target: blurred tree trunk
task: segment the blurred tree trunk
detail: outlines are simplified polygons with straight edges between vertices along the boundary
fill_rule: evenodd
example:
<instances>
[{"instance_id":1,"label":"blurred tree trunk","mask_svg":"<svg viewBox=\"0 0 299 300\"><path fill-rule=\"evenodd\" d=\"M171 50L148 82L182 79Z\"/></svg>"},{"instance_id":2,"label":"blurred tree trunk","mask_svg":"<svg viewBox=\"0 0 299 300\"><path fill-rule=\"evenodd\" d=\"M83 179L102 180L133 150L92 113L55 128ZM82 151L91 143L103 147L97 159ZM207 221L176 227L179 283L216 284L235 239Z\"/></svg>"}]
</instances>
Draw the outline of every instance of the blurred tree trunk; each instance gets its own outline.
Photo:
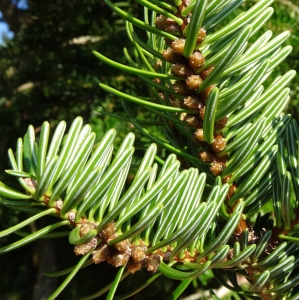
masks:
<instances>
[{"instance_id":1,"label":"blurred tree trunk","mask_svg":"<svg viewBox=\"0 0 299 300\"><path fill-rule=\"evenodd\" d=\"M48 298L53 292L57 287L57 277L49 277L42 274L45 272L57 271L56 252L56 246L55 248L56 241L53 239L44 239L36 242L36 246L34 254L34 260L37 270L36 282L34 288L33 296L33 300L44 300Z\"/></svg>"},{"instance_id":2,"label":"blurred tree trunk","mask_svg":"<svg viewBox=\"0 0 299 300\"><path fill-rule=\"evenodd\" d=\"M29 15L26 10L18 8L16 4L11 0L1 0L0 3L0 10L2 13L2 21L5 21L8 25L10 30L16 33L20 30L22 26L27 24L29 19Z\"/></svg>"}]
</instances>

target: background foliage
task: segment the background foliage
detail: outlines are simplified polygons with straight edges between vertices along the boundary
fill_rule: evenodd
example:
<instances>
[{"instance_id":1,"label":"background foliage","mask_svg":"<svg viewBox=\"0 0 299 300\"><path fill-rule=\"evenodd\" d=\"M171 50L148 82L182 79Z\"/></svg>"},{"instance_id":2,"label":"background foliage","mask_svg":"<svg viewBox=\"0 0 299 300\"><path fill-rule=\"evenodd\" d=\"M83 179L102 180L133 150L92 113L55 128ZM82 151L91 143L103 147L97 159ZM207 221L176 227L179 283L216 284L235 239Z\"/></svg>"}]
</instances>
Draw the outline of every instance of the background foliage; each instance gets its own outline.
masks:
<instances>
[{"instance_id":1,"label":"background foliage","mask_svg":"<svg viewBox=\"0 0 299 300\"><path fill-rule=\"evenodd\" d=\"M13 38L0 47L0 157L0 170L5 170L7 162L6 149L13 147L18 137L23 135L28 125L33 124L37 129L45 119L53 126L63 119L69 122L76 116L80 115L93 126L99 138L109 128L113 127L117 129L119 138L132 130L131 124L107 117L100 117L91 111L90 105L100 105L110 112L125 116L119 104L119 99L99 88L95 81L97 77L104 83L108 84L121 91L137 90L137 94L142 94L142 88L137 79L121 73L101 63L90 53L94 49L120 62L124 62L123 47L128 46L123 22L118 20L102 1L97 0L81 1L77 0L51 1L28 1L26 10L18 8L17 1L1 1L0 10L14 34ZM0 273L0 287L2 299L30 299L34 294L34 299L40 299L57 285L59 280L44 278L41 272L62 269L73 264L76 258L72 255L73 251L68 242L62 240L40 241L0 257L1 270L7 270ZM293 33L288 41L294 49L291 55L274 73L273 77L290 69L299 69L299 31L299 1L278 0L274 3L275 13L265 29L270 29L276 34L287 29ZM109 281L109 274L113 275L113 268L107 265L105 268L96 266L83 270L75 280L71 282L69 289L61 295L61 299L76 299L76 294L83 294L92 289L99 277ZM142 299L157 299L157 294L162 300L164 295L178 283L165 279L149 287L143 296L139 294ZM0 207L0 230L25 218L26 214L5 210ZM298 90L299 74L291 83L292 96L289 108L293 115L298 117L299 94ZM129 0L123 3L137 15L141 13L133 1ZM210 288L217 288L211 280L203 278L198 287L207 283ZM140 148L149 141L137 134ZM37 222L31 226L33 231L46 225ZM15 241L13 236L0 240L5 244ZM146 273L134 277L142 282ZM251 6L256 1L247 1L246 6ZM195 292L191 286L187 293ZM140 112L142 119L146 117ZM137 285L135 280L131 285ZM0 177L6 176L1 172ZM84 285L80 284L84 278Z\"/></svg>"}]
</instances>

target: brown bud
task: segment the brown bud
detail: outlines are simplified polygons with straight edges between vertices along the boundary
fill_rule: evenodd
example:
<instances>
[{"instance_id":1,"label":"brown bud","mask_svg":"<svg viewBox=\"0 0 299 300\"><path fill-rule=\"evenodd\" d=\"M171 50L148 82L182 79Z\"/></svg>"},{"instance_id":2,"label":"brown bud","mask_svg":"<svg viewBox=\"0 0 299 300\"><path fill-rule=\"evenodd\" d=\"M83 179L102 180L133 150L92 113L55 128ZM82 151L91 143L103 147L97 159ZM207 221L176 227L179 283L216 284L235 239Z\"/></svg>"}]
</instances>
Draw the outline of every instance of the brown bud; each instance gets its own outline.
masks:
<instances>
[{"instance_id":1,"label":"brown bud","mask_svg":"<svg viewBox=\"0 0 299 300\"><path fill-rule=\"evenodd\" d=\"M171 48L175 51L173 52L180 55L184 55L183 54L185 43L185 39L176 39L176 40L172 42L170 46L171 46Z\"/></svg>"},{"instance_id":2,"label":"brown bud","mask_svg":"<svg viewBox=\"0 0 299 300\"><path fill-rule=\"evenodd\" d=\"M170 100L171 106L176 107L180 107L180 103L179 105L178 101L171 100L171 102Z\"/></svg>"},{"instance_id":3,"label":"brown bud","mask_svg":"<svg viewBox=\"0 0 299 300\"><path fill-rule=\"evenodd\" d=\"M162 52L162 55L164 59L168 62L173 63L178 62L176 61L180 60L180 56L174 52L174 50L172 48L168 47L167 49Z\"/></svg>"},{"instance_id":4,"label":"brown bud","mask_svg":"<svg viewBox=\"0 0 299 300\"><path fill-rule=\"evenodd\" d=\"M189 114L184 117L184 121L190 126L197 128L198 128L202 127L202 123L198 117L194 115Z\"/></svg>"},{"instance_id":5,"label":"brown bud","mask_svg":"<svg viewBox=\"0 0 299 300\"><path fill-rule=\"evenodd\" d=\"M188 94L188 90L186 85L185 82L180 81L176 81L172 86L172 87L175 92L176 93L181 95L185 95Z\"/></svg>"},{"instance_id":6,"label":"brown bud","mask_svg":"<svg viewBox=\"0 0 299 300\"><path fill-rule=\"evenodd\" d=\"M158 70L159 66L162 66L162 62L160 59L156 61L158 62L155 63L155 70Z\"/></svg>"},{"instance_id":7,"label":"brown bud","mask_svg":"<svg viewBox=\"0 0 299 300\"><path fill-rule=\"evenodd\" d=\"M100 233L101 234L99 234L102 239L106 239L106 240L110 237L115 234L116 230L115 222L113 221L107 225Z\"/></svg>"},{"instance_id":8,"label":"brown bud","mask_svg":"<svg viewBox=\"0 0 299 300\"><path fill-rule=\"evenodd\" d=\"M214 123L214 128L217 130L223 129L226 125L228 121L228 118L226 117Z\"/></svg>"},{"instance_id":9,"label":"brown bud","mask_svg":"<svg viewBox=\"0 0 299 300\"><path fill-rule=\"evenodd\" d=\"M161 100L165 101L165 97L163 93L159 92L161 93L158 93Z\"/></svg>"},{"instance_id":10,"label":"brown bud","mask_svg":"<svg viewBox=\"0 0 299 300\"><path fill-rule=\"evenodd\" d=\"M116 253L110 256L109 257L107 261L110 264L115 267L118 267L126 265L129 260L130 256L130 252L124 252L120 253Z\"/></svg>"},{"instance_id":11,"label":"brown bud","mask_svg":"<svg viewBox=\"0 0 299 300\"><path fill-rule=\"evenodd\" d=\"M180 3L180 10L183 10L185 8L190 4L190 0L181 0Z\"/></svg>"},{"instance_id":12,"label":"brown bud","mask_svg":"<svg viewBox=\"0 0 299 300\"><path fill-rule=\"evenodd\" d=\"M87 222L83 223L80 227L80 235L81 237L85 235L89 232L94 229L96 229L97 225L93 223L89 222Z\"/></svg>"},{"instance_id":13,"label":"brown bud","mask_svg":"<svg viewBox=\"0 0 299 300\"><path fill-rule=\"evenodd\" d=\"M172 24L166 27L165 30L167 32L172 32L170 33L179 32L179 25L175 23L176 24Z\"/></svg>"},{"instance_id":14,"label":"brown bud","mask_svg":"<svg viewBox=\"0 0 299 300\"><path fill-rule=\"evenodd\" d=\"M205 106L201 108L200 113L199 115L201 119L204 119L205 110Z\"/></svg>"},{"instance_id":15,"label":"brown bud","mask_svg":"<svg viewBox=\"0 0 299 300\"><path fill-rule=\"evenodd\" d=\"M120 252L130 251L130 245L131 245L129 241L130 240L124 240L120 242L115 244L116 245L114 245L116 249Z\"/></svg>"},{"instance_id":16,"label":"brown bud","mask_svg":"<svg viewBox=\"0 0 299 300\"><path fill-rule=\"evenodd\" d=\"M208 78L208 76L214 69L213 65L212 67L210 67L206 69L201 72L200 71L200 75L204 80L207 76Z\"/></svg>"},{"instance_id":17,"label":"brown bud","mask_svg":"<svg viewBox=\"0 0 299 300\"><path fill-rule=\"evenodd\" d=\"M189 60L189 65L193 70L197 70L199 68L204 64L205 60L204 56L198 51L195 51L194 53L190 55Z\"/></svg>"},{"instance_id":18,"label":"brown bud","mask_svg":"<svg viewBox=\"0 0 299 300\"><path fill-rule=\"evenodd\" d=\"M70 222L74 222L76 218L76 212L72 211L68 212L68 219Z\"/></svg>"},{"instance_id":19,"label":"brown bud","mask_svg":"<svg viewBox=\"0 0 299 300\"><path fill-rule=\"evenodd\" d=\"M57 210L61 210L63 205L63 201L61 200L57 200L55 203L55 207Z\"/></svg>"},{"instance_id":20,"label":"brown bud","mask_svg":"<svg viewBox=\"0 0 299 300\"><path fill-rule=\"evenodd\" d=\"M232 184L234 185L230 186L228 193L228 199L229 199L233 196L236 189L236 185Z\"/></svg>"},{"instance_id":21,"label":"brown bud","mask_svg":"<svg viewBox=\"0 0 299 300\"><path fill-rule=\"evenodd\" d=\"M188 77L186 81L187 86L190 90L194 90L198 89L198 88L201 84L203 80L202 79L199 75L192 75Z\"/></svg>"},{"instance_id":22,"label":"brown bud","mask_svg":"<svg viewBox=\"0 0 299 300\"><path fill-rule=\"evenodd\" d=\"M74 249L75 254L78 255L84 255L88 253L94 249L96 247L97 243L97 239L95 238L94 237L91 241L85 244L75 246Z\"/></svg>"},{"instance_id":23,"label":"brown bud","mask_svg":"<svg viewBox=\"0 0 299 300\"><path fill-rule=\"evenodd\" d=\"M106 239L102 239L104 240L108 243L114 239L118 237L118 236L116 233L112 235L105 240Z\"/></svg>"},{"instance_id":24,"label":"brown bud","mask_svg":"<svg viewBox=\"0 0 299 300\"><path fill-rule=\"evenodd\" d=\"M224 167L223 163L219 162L213 162L210 168L211 173L215 176L217 176L221 174L224 169Z\"/></svg>"},{"instance_id":25,"label":"brown bud","mask_svg":"<svg viewBox=\"0 0 299 300\"><path fill-rule=\"evenodd\" d=\"M210 86L204 90L202 94L205 99L208 99L208 97L210 93L214 88L216 86L212 85Z\"/></svg>"},{"instance_id":26,"label":"brown bud","mask_svg":"<svg viewBox=\"0 0 299 300\"><path fill-rule=\"evenodd\" d=\"M154 78L153 80L155 83L160 84L161 82L159 78Z\"/></svg>"},{"instance_id":27,"label":"brown bud","mask_svg":"<svg viewBox=\"0 0 299 300\"><path fill-rule=\"evenodd\" d=\"M142 268L142 264L139 262L135 262L132 260L130 260L126 266L127 271L131 273L131 274L135 274L134 273Z\"/></svg>"},{"instance_id":28,"label":"brown bud","mask_svg":"<svg viewBox=\"0 0 299 300\"><path fill-rule=\"evenodd\" d=\"M199 157L205 162L209 163L215 161L215 156L210 152L206 151L202 151L200 152L199 153Z\"/></svg>"},{"instance_id":29,"label":"brown bud","mask_svg":"<svg viewBox=\"0 0 299 300\"><path fill-rule=\"evenodd\" d=\"M197 129L194 134L195 138L200 141L204 141L204 136L203 129Z\"/></svg>"},{"instance_id":30,"label":"brown bud","mask_svg":"<svg viewBox=\"0 0 299 300\"><path fill-rule=\"evenodd\" d=\"M165 252L163 257L163 261L169 261L171 254L172 253L168 251L166 252Z\"/></svg>"},{"instance_id":31,"label":"brown bud","mask_svg":"<svg viewBox=\"0 0 299 300\"><path fill-rule=\"evenodd\" d=\"M197 42L195 43L199 44L203 42L206 37L206 30L202 27L201 27L199 32L198 35Z\"/></svg>"},{"instance_id":32,"label":"brown bud","mask_svg":"<svg viewBox=\"0 0 299 300\"><path fill-rule=\"evenodd\" d=\"M147 247L145 246L139 245L141 246L137 246L132 249L132 257L135 262L139 262L144 260L146 257L145 253L147 249Z\"/></svg>"},{"instance_id":33,"label":"brown bud","mask_svg":"<svg viewBox=\"0 0 299 300\"><path fill-rule=\"evenodd\" d=\"M160 256L156 254L152 255L148 258L146 265L147 267L147 270L152 272L156 272L160 264Z\"/></svg>"},{"instance_id":34,"label":"brown bud","mask_svg":"<svg viewBox=\"0 0 299 300\"><path fill-rule=\"evenodd\" d=\"M226 143L222 135L220 134L215 134L214 136L214 140L212 144L212 148L215 153L219 153L219 152L223 151L226 146Z\"/></svg>"},{"instance_id":35,"label":"brown bud","mask_svg":"<svg viewBox=\"0 0 299 300\"><path fill-rule=\"evenodd\" d=\"M159 15L156 19L155 24L156 22L156 25L159 29L164 30L168 27L172 25L175 25L176 23L175 21L170 18L167 17L163 15Z\"/></svg>"},{"instance_id":36,"label":"brown bud","mask_svg":"<svg viewBox=\"0 0 299 300\"><path fill-rule=\"evenodd\" d=\"M222 183L227 183L230 179L232 176L230 175L228 176L227 176L222 179Z\"/></svg>"},{"instance_id":37,"label":"brown bud","mask_svg":"<svg viewBox=\"0 0 299 300\"><path fill-rule=\"evenodd\" d=\"M156 18L155 23L156 25L159 29L164 30L165 30L165 28L169 25L166 23L167 17L163 15L160 15Z\"/></svg>"},{"instance_id":38,"label":"brown bud","mask_svg":"<svg viewBox=\"0 0 299 300\"><path fill-rule=\"evenodd\" d=\"M26 185L27 186L32 189L36 189L37 187L37 181L35 179L29 178L22 178L22 180Z\"/></svg>"},{"instance_id":39,"label":"brown bud","mask_svg":"<svg viewBox=\"0 0 299 300\"><path fill-rule=\"evenodd\" d=\"M93 260L95 264L97 264L108 259L109 255L109 249L107 245L108 244L103 243L99 245L98 246L92 253L92 260Z\"/></svg>"},{"instance_id":40,"label":"brown bud","mask_svg":"<svg viewBox=\"0 0 299 300\"><path fill-rule=\"evenodd\" d=\"M186 77L192 74L193 72L189 67L182 63L176 63L172 66L171 70L172 74L178 76L182 77Z\"/></svg>"},{"instance_id":41,"label":"brown bud","mask_svg":"<svg viewBox=\"0 0 299 300\"><path fill-rule=\"evenodd\" d=\"M193 110L199 110L203 107L203 103L200 101L198 97L189 96L183 99L184 103L183 103L188 109Z\"/></svg>"}]
</instances>

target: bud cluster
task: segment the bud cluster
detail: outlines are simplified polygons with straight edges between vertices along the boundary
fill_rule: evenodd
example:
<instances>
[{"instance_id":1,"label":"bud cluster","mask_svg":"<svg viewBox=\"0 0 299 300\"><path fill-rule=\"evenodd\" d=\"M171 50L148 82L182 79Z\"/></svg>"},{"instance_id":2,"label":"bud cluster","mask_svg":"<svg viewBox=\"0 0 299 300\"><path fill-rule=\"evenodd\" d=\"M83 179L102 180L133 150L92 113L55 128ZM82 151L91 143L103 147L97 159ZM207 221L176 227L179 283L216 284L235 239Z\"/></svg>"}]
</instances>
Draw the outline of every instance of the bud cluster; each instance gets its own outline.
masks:
<instances>
[{"instance_id":1,"label":"bud cluster","mask_svg":"<svg viewBox=\"0 0 299 300\"><path fill-rule=\"evenodd\" d=\"M97 264L105 261L115 267L125 266L130 273L134 273L142 268L145 268L149 271L156 272L159 267L161 261L168 261L172 249L169 247L157 250L153 253L146 253L149 248L141 239L138 243L132 242L127 239L109 246L109 242L118 237L115 222L112 221L95 237L85 244L77 245L73 248L76 255L84 255L92 251L92 259L95 264ZM76 226L80 226L80 235L81 237L85 235L90 231L96 229L97 225L96 223L89 222L85 219ZM195 261L198 254L196 250L194 255L192 257L187 249L184 255L180 257L176 256L172 259L179 262L187 260L191 262Z\"/></svg>"},{"instance_id":2,"label":"bud cluster","mask_svg":"<svg viewBox=\"0 0 299 300\"><path fill-rule=\"evenodd\" d=\"M207 76L213 71L214 67L204 68L205 58L200 50L196 50L205 39L206 35L206 31L203 27L199 30L195 49L189 57L184 57L184 51L186 40L184 36L184 30L190 21L190 13L186 18L181 15L182 10L189 4L188 0L184 0L177 8L177 16L183 20L183 24L180 26L173 20L163 15L158 16L156 20L156 26L160 29L169 32L178 34L179 38L171 42L167 40L168 48L162 52L164 60L172 64L171 73L176 76L182 78L172 83L172 88L176 94L170 96L171 104L176 107L184 108L194 111L194 113L188 114L184 114L181 119L190 127L194 128L194 137L193 141L200 149L204 149L197 154L204 162L211 163L210 171L216 176L221 174L224 169L227 160L227 156L217 157L219 153L224 150L226 143L220 131L226 126L227 118L217 121L214 126L214 130L215 134L213 143L210 145L206 143L203 134L203 120L205 112L205 107L208 100L208 96L214 87L213 84L200 93L198 89ZM161 92L161 99L165 98Z\"/></svg>"},{"instance_id":3,"label":"bud cluster","mask_svg":"<svg viewBox=\"0 0 299 300\"><path fill-rule=\"evenodd\" d=\"M115 267L126 266L128 270L132 273L134 273L139 270L143 267L146 267L148 271L152 271L154 272L159 268L160 262L163 258L163 256L156 254L145 254L148 248L142 241L137 245L133 243L128 240L124 240L109 247L109 242L117 237L115 222L111 222L100 232L98 236L101 242L92 252L92 257L93 261L97 264L101 262L106 261Z\"/></svg>"}]
</instances>

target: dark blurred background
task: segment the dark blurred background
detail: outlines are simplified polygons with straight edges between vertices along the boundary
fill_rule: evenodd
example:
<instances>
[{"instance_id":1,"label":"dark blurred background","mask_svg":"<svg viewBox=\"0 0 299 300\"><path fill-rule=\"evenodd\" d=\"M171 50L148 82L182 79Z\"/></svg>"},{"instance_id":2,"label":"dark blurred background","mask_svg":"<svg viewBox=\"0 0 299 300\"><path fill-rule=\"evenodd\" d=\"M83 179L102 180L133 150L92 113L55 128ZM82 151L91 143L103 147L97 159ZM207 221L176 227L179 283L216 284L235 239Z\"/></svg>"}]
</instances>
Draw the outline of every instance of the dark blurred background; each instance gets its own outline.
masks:
<instances>
[{"instance_id":1,"label":"dark blurred background","mask_svg":"<svg viewBox=\"0 0 299 300\"><path fill-rule=\"evenodd\" d=\"M132 46L126 36L125 25L105 4L103 0L0 0L0 158L0 181L14 185L3 171L9 167L6 153L8 148L14 149L18 137L23 136L29 124L34 125L37 135L44 120L48 120L53 128L60 120L66 120L69 124L76 116L81 115L87 123L91 123L99 138L109 129L113 127L118 130L118 142L128 132L134 129L130 123L99 115L91 110L91 105L101 106L109 112L124 116L120 103L120 99L99 89L95 78L124 92L134 90L140 95L146 95L146 91L140 83L138 78L124 74L101 63L91 54L93 49L117 61L125 63L123 48ZM45 271L61 270L75 264L78 259L73 255L73 251L66 238L62 239L37 241L13 252L0 256L0 299L15 300L25 299L44 300L65 278L47 278L41 274ZM273 77L292 69L299 70L299 0L288 1L278 0L274 2L275 13L265 29L271 29L275 35L285 30L290 30L292 34L287 43L293 46L294 50L288 58L275 72ZM80 272L58 299L77 299L81 296L95 292L111 280L116 272L109 266L104 264L86 268ZM167 294L179 284L163 278L150 285L142 296L140 294L133 299L164 299ZM0 231L29 216L0 206ZM298 120L299 86L299 75L291 83L292 94L289 110ZM124 292L142 283L148 274L141 272L128 279L122 287ZM142 18L142 9L132 0L120 2L124 9L131 12L136 16ZM208 274L188 289L186 294L195 292L197 288L207 285L214 288L211 274ZM135 131L137 135L137 156L143 154L142 145L150 142ZM35 231L52 221L46 218L27 227L27 231ZM18 240L17 236L13 235L0 239L0 247ZM248 0L242 9L253 5L256 1ZM141 118L146 118L141 111L136 111Z\"/></svg>"}]
</instances>

